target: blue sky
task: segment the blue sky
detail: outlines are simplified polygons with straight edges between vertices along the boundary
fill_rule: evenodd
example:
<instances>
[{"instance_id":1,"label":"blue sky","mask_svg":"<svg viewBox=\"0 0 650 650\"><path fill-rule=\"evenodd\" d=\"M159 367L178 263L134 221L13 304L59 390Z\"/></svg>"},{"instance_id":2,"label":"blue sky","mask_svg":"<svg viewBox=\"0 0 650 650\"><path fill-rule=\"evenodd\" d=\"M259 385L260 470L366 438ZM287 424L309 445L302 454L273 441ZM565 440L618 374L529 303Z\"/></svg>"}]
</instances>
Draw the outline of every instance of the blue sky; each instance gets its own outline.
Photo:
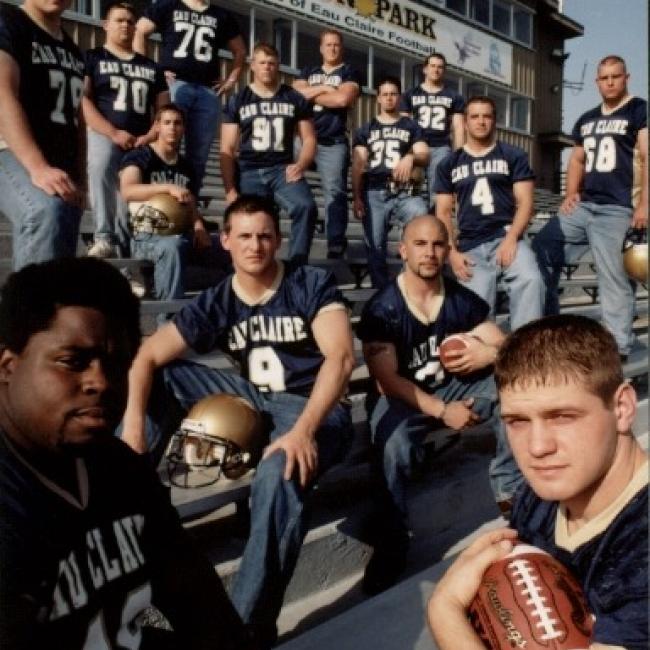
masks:
<instances>
[{"instance_id":1,"label":"blue sky","mask_svg":"<svg viewBox=\"0 0 650 650\"><path fill-rule=\"evenodd\" d=\"M570 132L574 123L581 114L599 103L599 97L594 83L597 61L607 54L618 54L626 60L630 74L629 90L633 94L648 98L648 0L563 0L563 13L584 26L584 37L566 40L565 51L572 54L565 63L565 81L579 81L586 61L585 88L579 93L564 88L564 132Z\"/></svg>"}]
</instances>

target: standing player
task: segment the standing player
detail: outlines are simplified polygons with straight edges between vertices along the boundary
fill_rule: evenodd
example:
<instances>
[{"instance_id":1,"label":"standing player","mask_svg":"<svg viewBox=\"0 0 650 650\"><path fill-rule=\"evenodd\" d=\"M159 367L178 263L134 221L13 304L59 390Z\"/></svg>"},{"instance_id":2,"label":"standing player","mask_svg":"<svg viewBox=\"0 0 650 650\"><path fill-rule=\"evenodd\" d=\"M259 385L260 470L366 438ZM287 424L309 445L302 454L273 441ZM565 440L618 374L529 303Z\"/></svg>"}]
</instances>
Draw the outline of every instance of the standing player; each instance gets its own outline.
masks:
<instances>
[{"instance_id":1,"label":"standing player","mask_svg":"<svg viewBox=\"0 0 650 650\"><path fill-rule=\"evenodd\" d=\"M187 123L185 150L189 161L192 166L198 189L202 186L209 150L216 136L221 106L221 95L229 91L236 85L246 60L246 47L238 25L231 13L204 0L157 0L145 9L145 14L137 23L133 48L142 55L146 55L146 40L149 35L156 31L160 32L162 39L160 62L168 81L172 100L185 112ZM233 56L232 70L225 80L220 79L220 63L217 51L228 48Z\"/></svg>"},{"instance_id":2,"label":"standing player","mask_svg":"<svg viewBox=\"0 0 650 650\"><path fill-rule=\"evenodd\" d=\"M462 147L464 140L464 99L460 94L445 86L446 58L440 53L433 53L426 58L423 69L424 82L403 94L400 110L412 116L422 129L430 152L427 170L428 195L430 207L435 203L435 174L438 163L451 151L450 143L454 150Z\"/></svg>"},{"instance_id":3,"label":"standing player","mask_svg":"<svg viewBox=\"0 0 650 650\"><path fill-rule=\"evenodd\" d=\"M401 88L400 81L393 77L387 77L379 81L377 88L378 115L355 132L353 143L352 183L355 217L362 220L368 257L368 267L373 286L381 289L389 282L387 262L387 237L392 219L397 220L403 225L415 216L426 213L426 205L420 197L414 194L416 188L410 179L415 166L426 166L428 158L428 149L420 128L412 119L400 115L398 110Z\"/></svg>"},{"instance_id":4,"label":"standing player","mask_svg":"<svg viewBox=\"0 0 650 650\"><path fill-rule=\"evenodd\" d=\"M62 28L61 13L72 4L69 0L51 3L46 0L26 0L20 8L3 3L0 9L0 95L2 102L0 113L0 210L11 220L13 227L13 268L18 269L26 264L75 254L84 195L85 175L82 171L86 130L79 125L79 105L82 96L84 63L80 51Z\"/></svg>"},{"instance_id":5,"label":"standing player","mask_svg":"<svg viewBox=\"0 0 650 650\"><path fill-rule=\"evenodd\" d=\"M236 649L248 647L241 623L211 565L193 547L152 468L111 434L124 409L127 389L127 371L140 343L139 306L122 274L104 262L91 258L69 258L28 266L10 277L3 289L0 304L0 596L0 634L3 649L58 648L68 650L111 648L149 648ZM174 633L141 627L146 608L156 605L173 625Z\"/></svg>"},{"instance_id":6,"label":"standing player","mask_svg":"<svg viewBox=\"0 0 650 650\"><path fill-rule=\"evenodd\" d=\"M648 646L648 459L631 432L636 410L636 396L631 385L624 379L615 339L598 322L572 314L543 319L526 325L509 337L500 352L495 373L504 419L513 453L527 481L515 500L511 524L516 531L503 529L482 536L464 552L441 580L429 604L429 621L440 650L483 650L484 646L469 625L466 610L474 597L485 569L494 561L506 555L517 535L523 542L537 546L557 558L578 578L595 619L590 650L645 650Z\"/></svg>"},{"instance_id":7,"label":"standing player","mask_svg":"<svg viewBox=\"0 0 650 650\"><path fill-rule=\"evenodd\" d=\"M316 166L320 174L326 213L326 230L328 245L327 257L331 259L341 258L347 247L346 231L348 219L347 183L350 155L347 128L348 111L358 98L360 91L360 78L358 73L350 64L344 63L342 35L339 31L329 28L320 33L320 50L323 65L305 67L292 86L314 105L314 123L317 137Z\"/></svg>"},{"instance_id":8,"label":"standing player","mask_svg":"<svg viewBox=\"0 0 650 650\"><path fill-rule=\"evenodd\" d=\"M458 238L451 241L450 263L456 277L489 303L491 320L495 318L497 285L503 278L510 303L510 326L511 330L541 316L543 308L544 284L534 256L528 245L522 238L533 213L534 176L524 151L496 140L496 106L491 98L479 96L469 99L466 108L466 123L467 141L464 147L452 153L438 166L436 182L436 213L452 232L452 209L456 195Z\"/></svg>"},{"instance_id":9,"label":"standing player","mask_svg":"<svg viewBox=\"0 0 650 650\"><path fill-rule=\"evenodd\" d=\"M227 202L232 203L240 193L272 197L289 215L292 221L289 254L289 259L300 264L307 261L314 231L317 209L304 173L313 161L316 149L316 139L311 119L312 108L302 95L280 81L278 52L274 47L264 43L258 43L254 48L250 65L253 81L229 101L221 129L221 153L220 160ZM294 135L297 131L301 141L300 155L294 162ZM237 159L239 168L239 192L236 187Z\"/></svg>"},{"instance_id":10,"label":"standing player","mask_svg":"<svg viewBox=\"0 0 650 650\"><path fill-rule=\"evenodd\" d=\"M601 105L587 112L578 119L573 131L574 146L568 168L566 194L557 218L552 219L535 238L533 247L545 278L547 288L546 311L550 315L559 311L557 286L562 265L574 262L590 249L597 269L598 283L604 323L615 336L621 355L628 355L634 343L632 324L634 317L634 298L632 288L624 270L621 251L627 230L631 227L646 228L648 216L648 149L647 102L628 93L627 84L629 77L624 60L617 56L606 56L599 64L596 82L603 101ZM632 209L633 160L635 146L639 150L642 174L640 198L636 208Z\"/></svg>"},{"instance_id":11,"label":"standing player","mask_svg":"<svg viewBox=\"0 0 650 650\"><path fill-rule=\"evenodd\" d=\"M132 44L136 18L132 4L117 2L107 6L103 25L106 35L105 45L86 52L86 66L82 104L84 117L88 127L88 175L90 200L95 219L95 233L94 242L87 255L106 258L113 256L117 244L120 258L128 256L130 238L128 230L126 206L119 193L118 168L124 152L152 141L157 137L151 124L154 110L170 100L162 71L155 62L133 51Z\"/></svg>"},{"instance_id":12,"label":"standing player","mask_svg":"<svg viewBox=\"0 0 650 650\"><path fill-rule=\"evenodd\" d=\"M192 241L188 239L188 233L183 234L161 235L146 231L149 227L134 233L131 246L133 257L154 261L154 286L156 300L167 300L184 297L184 271L187 254L192 245L199 249L209 247L211 243L210 237L196 209L196 195L197 187L192 169L179 150L184 131L184 115L175 104L166 104L158 110L155 120L156 141L126 153L120 165L120 184L122 197L128 204L132 217L138 212L139 204L146 202L157 194L167 193L179 202L188 206L190 214Z\"/></svg>"},{"instance_id":13,"label":"standing player","mask_svg":"<svg viewBox=\"0 0 650 650\"><path fill-rule=\"evenodd\" d=\"M274 258L280 245L278 210L273 203L261 197L242 195L225 210L222 246L231 253L235 273L182 309L171 323L160 329L142 345L130 372L130 396L124 420L123 438L137 451L150 449L155 463L184 414L200 399L212 393L235 393L249 400L267 421L270 444L256 470L251 491L251 532L232 592L233 601L243 619L252 629L262 648L272 645L277 635L275 622L306 531L307 493L315 478L340 458L346 448L351 426L349 411L340 401L354 363L351 329L342 298L331 275L305 265L282 264ZM204 354L218 348L232 357L241 368L241 376L178 360L189 348ZM145 433L145 410L152 425L148 445ZM153 382L160 390L164 382L164 394L150 393Z\"/></svg>"},{"instance_id":14,"label":"standing player","mask_svg":"<svg viewBox=\"0 0 650 650\"><path fill-rule=\"evenodd\" d=\"M442 222L433 216L427 215L414 218L404 227L400 248L405 270L384 289L376 294L365 307L358 330L370 374L376 382L378 389L369 400L374 469L379 484L375 496L380 522L374 552L364 577L364 589L375 594L392 585L404 568L409 540L406 487L417 457L421 457L424 437L433 429L447 427L458 430L494 416L494 428L497 435L497 455L491 464L490 473L495 499L503 511L508 510L520 477L505 440L505 434L496 414L496 391L490 370L504 337L497 325L486 320L489 308L485 301L452 279L442 277L442 271L449 247L447 230ZM443 369L440 361L439 345L448 335L461 333L468 347Z\"/></svg>"}]
</instances>

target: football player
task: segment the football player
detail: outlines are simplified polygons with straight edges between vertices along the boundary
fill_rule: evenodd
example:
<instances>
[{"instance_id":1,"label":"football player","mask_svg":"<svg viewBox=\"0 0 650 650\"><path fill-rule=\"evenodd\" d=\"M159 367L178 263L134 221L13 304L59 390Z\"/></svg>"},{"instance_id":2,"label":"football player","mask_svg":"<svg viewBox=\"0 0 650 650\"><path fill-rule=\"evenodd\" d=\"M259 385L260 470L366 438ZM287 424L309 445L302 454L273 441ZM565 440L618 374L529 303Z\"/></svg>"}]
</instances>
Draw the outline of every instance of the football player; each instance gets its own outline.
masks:
<instances>
[{"instance_id":1,"label":"football player","mask_svg":"<svg viewBox=\"0 0 650 650\"><path fill-rule=\"evenodd\" d=\"M278 52L273 46L261 42L254 47L250 66L254 80L230 100L221 125L221 153L220 160L227 202L232 203L240 193L272 197L292 218L289 259L300 264L307 261L314 231L317 209L304 173L313 161L316 149L316 137L311 119L312 107L302 95L280 81ZM301 148L298 157L294 162L294 132L300 136ZM239 173L239 191L236 186L237 160Z\"/></svg>"},{"instance_id":2,"label":"football player","mask_svg":"<svg viewBox=\"0 0 650 650\"><path fill-rule=\"evenodd\" d=\"M179 151L184 131L184 114L175 104L166 104L158 110L155 119L156 141L127 152L120 163L120 185L122 197L129 205L132 221L146 201L162 193L167 193L187 208L190 216L191 241L187 232L182 234L157 234L155 227L145 224L142 229L136 228L131 242L132 256L154 262L154 295L157 300L169 300L184 297L184 271L187 253L193 244L198 249L211 247L211 239L196 208L197 185L192 168Z\"/></svg>"},{"instance_id":3,"label":"football player","mask_svg":"<svg viewBox=\"0 0 650 650\"><path fill-rule=\"evenodd\" d=\"M0 602L0 637L6 650L49 648L80 650L91 648L208 649L247 647L242 624L209 562L193 547L155 473L148 464L111 434L126 404L127 371L140 343L139 306L124 276L103 261L90 258L66 258L26 267L11 276L2 290L0 309ZM154 604L172 624L174 633L142 627L143 613Z\"/></svg>"},{"instance_id":4,"label":"football player","mask_svg":"<svg viewBox=\"0 0 650 650\"><path fill-rule=\"evenodd\" d=\"M602 104L581 116L576 123L572 135L575 143L568 166L566 193L557 218L552 219L537 235L533 246L547 285L546 314L558 313L559 305L557 286L562 265L578 260L589 249L597 269L599 292L604 324L614 333L622 356L628 355L635 342L632 326L634 316L634 298L632 289L624 270L621 251L627 230L631 227L639 229L647 228L648 210L648 152L647 101L629 95L627 84L629 77L624 60L617 56L607 56L599 62L596 83L602 98ZM633 162L635 147L639 153L641 168L640 196L636 207L632 208Z\"/></svg>"},{"instance_id":5,"label":"football player","mask_svg":"<svg viewBox=\"0 0 650 650\"><path fill-rule=\"evenodd\" d=\"M320 51L323 64L305 67L294 82L293 87L314 104L314 123L317 137L316 166L320 174L326 213L327 257L331 259L341 258L347 247L346 231L348 219L347 184L350 155L347 128L348 111L354 104L360 93L360 77L358 71L343 60L343 45L341 32L328 27L320 33Z\"/></svg>"},{"instance_id":6,"label":"football player","mask_svg":"<svg viewBox=\"0 0 650 650\"><path fill-rule=\"evenodd\" d=\"M95 219L94 244L88 249L88 255L105 258L113 256L117 245L119 257L128 257L130 240L127 221L127 208L119 193L118 168L124 152L156 140L153 118L154 110L169 102L169 95L163 73L154 61L134 52L132 46L136 17L132 5L124 2L114 2L106 10L103 25L106 35L104 46L87 51L82 107L85 120L89 128L87 157L90 200Z\"/></svg>"},{"instance_id":7,"label":"football player","mask_svg":"<svg viewBox=\"0 0 650 650\"><path fill-rule=\"evenodd\" d=\"M392 220L396 220L403 225L415 216L426 213L426 205L420 196L411 178L415 166L424 167L428 161L428 150L422 130L412 119L400 115L398 110L401 88L398 78L384 77L377 85L378 115L355 131L353 142L352 185L354 201L353 206L355 218L362 219L368 258L368 270L374 287L381 289L388 283L387 250L387 235Z\"/></svg>"},{"instance_id":8,"label":"football player","mask_svg":"<svg viewBox=\"0 0 650 650\"><path fill-rule=\"evenodd\" d=\"M375 550L364 575L364 589L371 594L391 587L405 567L409 536L406 497L407 480L422 450L422 443L427 433L441 426L459 430L492 417L497 439L497 453L490 470L494 496L502 510L506 510L521 478L505 441L505 436L495 411L497 394L490 370L504 337L498 326L487 320L489 308L484 300L452 279L441 276L449 248L448 235L445 225L432 215L415 217L404 228L399 248L405 271L367 302L358 329L369 371L377 385L368 400L375 475L379 486L375 493L379 533L374 541ZM468 347L443 367L440 360L439 344L449 335L460 333Z\"/></svg>"},{"instance_id":9,"label":"football player","mask_svg":"<svg viewBox=\"0 0 650 650\"><path fill-rule=\"evenodd\" d=\"M520 149L496 140L496 106L490 97L477 96L470 99L465 109L467 142L464 147L452 153L438 165L435 188L437 193L436 212L452 233L452 212L455 195L457 206L457 239L452 237L449 261L456 277L489 303L491 320L495 317L497 288L498 282L503 278L509 298L511 330L542 315L545 288L535 257L528 245L522 238L533 214L534 175L528 163L527 155Z\"/></svg>"},{"instance_id":10,"label":"football player","mask_svg":"<svg viewBox=\"0 0 650 650\"><path fill-rule=\"evenodd\" d=\"M469 625L466 612L490 563L507 555L517 537L553 555L578 578L595 619L590 649L642 650L648 648L648 460L631 430L637 406L634 388L624 378L614 337L597 322L577 315L551 316L524 326L508 338L499 353L495 373L503 418L514 455L527 481L515 497L510 529L499 529L481 537L461 555L438 584L429 604L429 622L440 650L482 650L484 646Z\"/></svg>"},{"instance_id":11,"label":"football player","mask_svg":"<svg viewBox=\"0 0 650 650\"><path fill-rule=\"evenodd\" d=\"M246 46L235 18L230 12L205 0L156 0L145 9L144 16L138 20L133 46L138 53L145 55L147 36L158 31L162 38L160 64L164 71L170 88L172 102L176 103L186 114L187 126L185 137L185 150L199 190L202 185L210 148L216 136L221 106L221 96L234 88L244 66L246 57ZM218 53L220 49L229 49L233 56L230 74L223 80L220 76L220 62Z\"/></svg>"},{"instance_id":12,"label":"football player","mask_svg":"<svg viewBox=\"0 0 650 650\"><path fill-rule=\"evenodd\" d=\"M27 0L19 7L3 3L0 9L0 96L2 103L0 114L0 211L11 220L13 227L13 268L18 269L26 264L64 256L75 255L82 207L85 194L82 150L85 145L85 130L80 123L79 105L82 97L84 64L82 54L62 28L61 13L71 5L70 1Z\"/></svg>"},{"instance_id":13,"label":"football player","mask_svg":"<svg viewBox=\"0 0 650 650\"><path fill-rule=\"evenodd\" d=\"M253 479L251 493L251 530L231 596L244 622L250 625L262 649L271 646L277 637L276 619L306 531L308 490L315 478L344 455L351 430L349 409L341 401L354 361L350 323L341 295L331 274L305 265L284 264L275 258L280 244L278 208L268 199L243 194L226 209L222 238L223 247L231 253L235 273L197 297L142 345L130 371L128 404L123 424L123 437L136 451L149 451L157 463L167 442L188 410L201 398L214 393L234 393L246 399L264 416L269 442ZM190 349L202 355L217 349L229 355L238 365L242 376L179 360Z\"/></svg>"},{"instance_id":14,"label":"football player","mask_svg":"<svg viewBox=\"0 0 650 650\"><path fill-rule=\"evenodd\" d=\"M438 164L451 150L450 144L454 150L462 147L464 140L464 115L465 101L461 95L445 85L446 59L442 53L433 53L425 59L423 70L424 82L403 94L399 110L413 117L422 129L429 148L429 163L427 169L427 178L429 207L435 204L435 172Z\"/></svg>"}]
</instances>

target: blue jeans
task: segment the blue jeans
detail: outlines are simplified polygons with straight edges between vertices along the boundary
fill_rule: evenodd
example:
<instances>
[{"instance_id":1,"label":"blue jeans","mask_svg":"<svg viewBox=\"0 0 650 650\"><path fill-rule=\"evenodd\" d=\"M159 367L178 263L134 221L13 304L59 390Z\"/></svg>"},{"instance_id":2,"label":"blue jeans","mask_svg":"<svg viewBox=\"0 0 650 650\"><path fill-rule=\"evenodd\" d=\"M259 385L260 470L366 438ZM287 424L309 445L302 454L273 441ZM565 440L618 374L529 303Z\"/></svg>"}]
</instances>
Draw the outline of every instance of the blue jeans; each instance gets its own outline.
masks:
<instances>
[{"instance_id":1,"label":"blue jeans","mask_svg":"<svg viewBox=\"0 0 650 650\"><path fill-rule=\"evenodd\" d=\"M620 354L629 354L634 343L634 336L632 327L634 316L634 296L632 287L624 269L621 251L626 232L631 226L632 209L616 205L602 205L581 201L572 213L551 219L535 237L532 244L547 286L545 314L555 314L559 312L558 284L562 266L568 263L576 263L590 248L596 266L603 324L614 334Z\"/></svg>"},{"instance_id":2,"label":"blue jeans","mask_svg":"<svg viewBox=\"0 0 650 650\"><path fill-rule=\"evenodd\" d=\"M289 260L298 263L307 263L308 257L314 232L317 210L309 185L304 178L290 184L286 180L286 165L275 165L262 168L241 170L239 183L241 194L254 194L274 199L282 209L288 213L292 221L289 248Z\"/></svg>"},{"instance_id":3,"label":"blue jeans","mask_svg":"<svg viewBox=\"0 0 650 650\"><path fill-rule=\"evenodd\" d=\"M185 115L185 156L193 169L196 185L200 189L202 185L210 149L217 136L217 130L221 109L221 101L214 90L200 84L187 82L177 79L170 84L170 92L171 100L181 108Z\"/></svg>"},{"instance_id":4,"label":"blue jeans","mask_svg":"<svg viewBox=\"0 0 650 650\"><path fill-rule=\"evenodd\" d=\"M190 239L185 235L175 235L163 236L145 233L138 233L133 236L131 243L132 256L137 259L150 260L154 265L154 297L158 300L170 300L184 297L184 272L188 253L191 247Z\"/></svg>"},{"instance_id":5,"label":"blue jeans","mask_svg":"<svg viewBox=\"0 0 650 650\"><path fill-rule=\"evenodd\" d=\"M428 191L428 203L429 207L434 206L436 199L436 193L434 189L436 172L436 169L439 163L451 152L451 148L447 145L429 148L429 163L426 172Z\"/></svg>"},{"instance_id":6,"label":"blue jeans","mask_svg":"<svg viewBox=\"0 0 650 650\"><path fill-rule=\"evenodd\" d=\"M514 330L530 321L542 317L543 311L545 285L534 255L526 242L519 239L515 258L509 267L503 268L496 264L496 250L502 241L501 237L475 247L464 253L474 262L471 279L462 283L488 302L490 309L489 319L495 320L497 285L502 280L509 298L510 322L510 330Z\"/></svg>"},{"instance_id":7,"label":"blue jeans","mask_svg":"<svg viewBox=\"0 0 650 650\"><path fill-rule=\"evenodd\" d=\"M427 213L427 208L422 198L418 196L411 196L404 192L396 194L389 194L385 189L369 189L364 192L365 215L363 219L363 228L368 260L368 268L373 287L380 289L387 285L389 281L387 258L387 244L388 232L393 221L398 221L402 227L415 217Z\"/></svg>"},{"instance_id":8,"label":"blue jeans","mask_svg":"<svg viewBox=\"0 0 650 650\"><path fill-rule=\"evenodd\" d=\"M372 407L369 420L370 424L374 466L379 482L377 501L380 511L387 544L408 545L408 512L406 495L407 485L415 465L422 462L424 455L423 441L429 432L445 426L442 421L422 413L397 398L380 396ZM474 401L472 408L494 430L497 442L496 453L489 470L491 486L496 501L501 501L512 497L523 478L510 449L500 415L496 388L492 376L482 376L472 379L452 378L450 382L435 389L432 394L447 403L473 397Z\"/></svg>"},{"instance_id":9,"label":"blue jeans","mask_svg":"<svg viewBox=\"0 0 650 650\"><path fill-rule=\"evenodd\" d=\"M87 156L88 178L90 201L95 219L95 241L103 240L107 242L118 246L121 256L127 257L129 252L130 233L128 227L128 213L126 204L121 197L120 192L118 173L120 163L125 152L122 148L116 145L107 137L96 132L89 128L87 132Z\"/></svg>"},{"instance_id":10,"label":"blue jeans","mask_svg":"<svg viewBox=\"0 0 650 650\"><path fill-rule=\"evenodd\" d=\"M347 247L346 232L348 221L347 180L350 159L348 143L339 143L330 145L318 145L315 160L316 166L320 177L323 194L326 217L326 232L329 252L342 254Z\"/></svg>"},{"instance_id":11,"label":"blue jeans","mask_svg":"<svg viewBox=\"0 0 650 650\"><path fill-rule=\"evenodd\" d=\"M308 525L309 505L308 500L309 488L302 488L295 478L288 481L284 479L285 454L280 451L261 461L257 467L251 487L251 531L230 597L244 622L256 628L257 637L270 644L277 636L276 623L286 588L293 572ZM248 399L263 416L268 428L269 441L273 441L292 428L305 406L308 398L287 393L262 393L252 384L238 375L226 373L193 362L177 361L165 367L155 376L153 389L149 404L147 428L149 446L154 462L158 462L172 433L177 429L183 416L199 399L214 393L233 393ZM330 412L317 431L318 471L322 473L344 457L349 445L352 428L349 409L338 403Z\"/></svg>"},{"instance_id":12,"label":"blue jeans","mask_svg":"<svg viewBox=\"0 0 650 650\"><path fill-rule=\"evenodd\" d=\"M33 185L29 175L10 150L6 149L0 152L0 211L12 222L13 246L12 270L18 270L28 264L42 262L61 257L75 256L77 248L80 221L82 212L79 208L64 201L58 196L51 196Z\"/></svg>"}]
</instances>

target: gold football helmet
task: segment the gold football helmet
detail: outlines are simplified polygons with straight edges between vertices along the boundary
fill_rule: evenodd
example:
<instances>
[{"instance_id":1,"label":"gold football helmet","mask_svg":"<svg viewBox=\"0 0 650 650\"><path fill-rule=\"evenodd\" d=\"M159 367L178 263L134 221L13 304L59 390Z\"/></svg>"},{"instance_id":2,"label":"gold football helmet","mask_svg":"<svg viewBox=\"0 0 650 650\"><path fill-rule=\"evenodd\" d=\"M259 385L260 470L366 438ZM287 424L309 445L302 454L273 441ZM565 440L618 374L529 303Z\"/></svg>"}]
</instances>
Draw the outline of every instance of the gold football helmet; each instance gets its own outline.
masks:
<instances>
[{"instance_id":1,"label":"gold football helmet","mask_svg":"<svg viewBox=\"0 0 650 650\"><path fill-rule=\"evenodd\" d=\"M623 246L623 261L625 270L629 277L644 284L648 283L648 252L647 229L631 229L627 234L625 242Z\"/></svg>"},{"instance_id":2,"label":"gold football helmet","mask_svg":"<svg viewBox=\"0 0 650 650\"><path fill-rule=\"evenodd\" d=\"M134 233L146 233L166 236L171 235L181 234L189 229L191 224L191 210L189 204L180 203L172 195L165 193L160 193L143 202L129 204L130 220Z\"/></svg>"},{"instance_id":3,"label":"gold football helmet","mask_svg":"<svg viewBox=\"0 0 650 650\"><path fill-rule=\"evenodd\" d=\"M202 399L192 407L171 440L167 450L168 469L170 482L180 487L202 487L216 482L222 473L229 479L239 478L259 462L263 446L261 416L248 400L233 394L214 394Z\"/></svg>"}]
</instances>

